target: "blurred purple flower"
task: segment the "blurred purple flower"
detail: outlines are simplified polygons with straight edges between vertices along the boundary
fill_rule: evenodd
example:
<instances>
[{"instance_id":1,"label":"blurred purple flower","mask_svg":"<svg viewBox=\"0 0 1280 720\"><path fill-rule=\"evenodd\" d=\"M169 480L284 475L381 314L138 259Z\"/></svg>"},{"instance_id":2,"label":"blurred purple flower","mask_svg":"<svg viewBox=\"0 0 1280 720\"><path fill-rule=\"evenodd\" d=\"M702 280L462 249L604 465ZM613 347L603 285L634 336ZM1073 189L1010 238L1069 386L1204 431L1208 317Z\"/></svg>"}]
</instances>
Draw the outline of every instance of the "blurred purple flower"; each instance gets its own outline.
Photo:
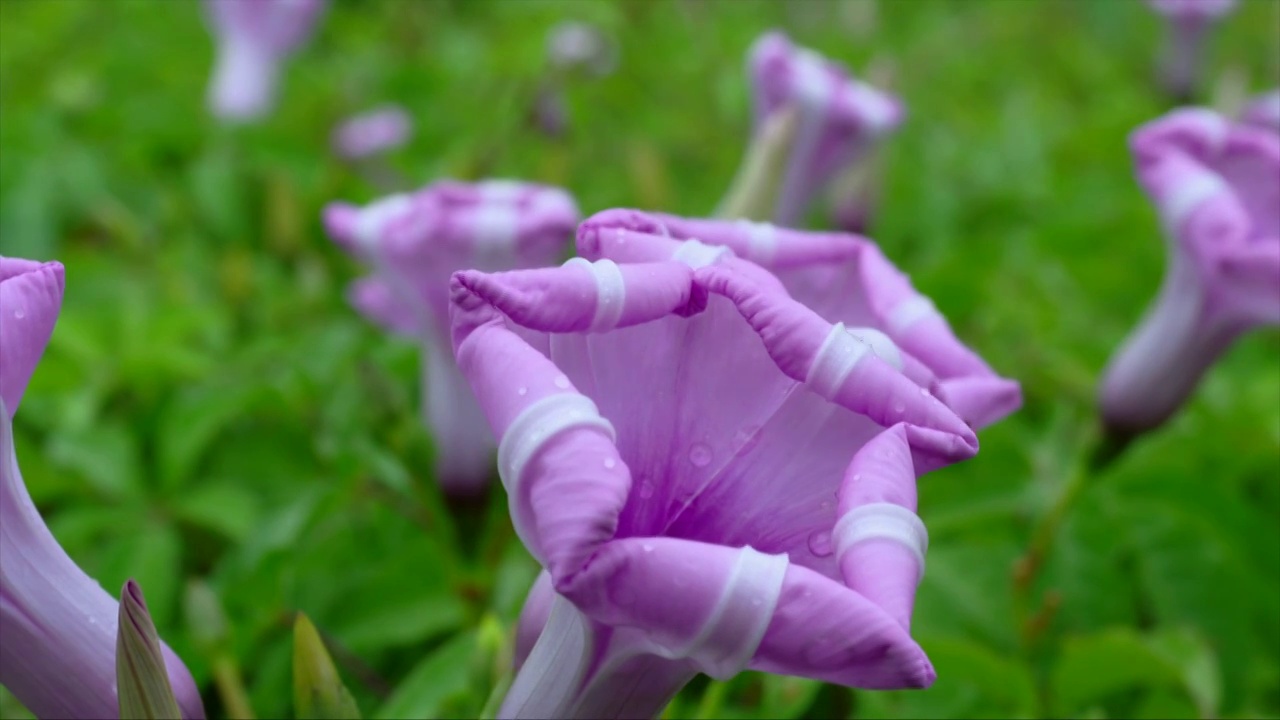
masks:
<instances>
[{"instance_id":1,"label":"blurred purple flower","mask_svg":"<svg viewBox=\"0 0 1280 720\"><path fill-rule=\"evenodd\" d=\"M998 376L980 357L958 340L934 303L913 288L908 277L891 264L874 242L859 236L842 233L807 232L743 220L731 221L685 218L665 214L618 209L601 212L584 221L580 233L590 230L608 238L611 230L622 229L728 247L738 256L773 271L791 296L829 322L841 323L877 348L883 358L893 363L921 387L934 393L972 426L980 429L1003 418L1021 406L1020 384Z\"/></svg>"},{"instance_id":2,"label":"blurred purple flower","mask_svg":"<svg viewBox=\"0 0 1280 720\"><path fill-rule=\"evenodd\" d=\"M119 605L65 553L42 520L25 487L17 464L11 420L54 328L62 301L64 274L62 265L0 257L0 641L0 681L26 708L41 718L117 718L116 652ZM173 688L185 718L205 717L198 690L181 660L166 646L163 651Z\"/></svg>"},{"instance_id":3,"label":"blurred purple flower","mask_svg":"<svg viewBox=\"0 0 1280 720\"><path fill-rule=\"evenodd\" d=\"M1177 110L1136 130L1130 141L1140 182L1159 210L1168 243L1169 258L1163 284L1152 306L1109 363L1100 386L1100 407L1105 424L1115 436L1132 436L1162 424L1183 404L1209 366L1238 336L1256 325L1280 325L1280 134L1232 122L1215 112L1197 108Z\"/></svg>"},{"instance_id":4,"label":"blurred purple flower","mask_svg":"<svg viewBox=\"0 0 1280 720\"><path fill-rule=\"evenodd\" d=\"M1164 17L1167 23L1167 33L1160 68L1161 82L1168 93L1180 101L1187 101L1192 95L1196 86L1205 34L1212 23L1235 8L1236 0L1148 0L1148 5Z\"/></svg>"},{"instance_id":5,"label":"blurred purple flower","mask_svg":"<svg viewBox=\"0 0 1280 720\"><path fill-rule=\"evenodd\" d=\"M412 119L405 109L396 105L386 105L348 118L335 129L332 140L334 150L339 156L349 160L358 160L378 155L402 146L408 141L412 133Z\"/></svg>"},{"instance_id":6,"label":"blurred purple flower","mask_svg":"<svg viewBox=\"0 0 1280 720\"><path fill-rule=\"evenodd\" d=\"M566 21L553 26L547 33L547 56L552 67L562 71L572 71L580 69L598 77L603 77L613 72L617 65L618 55L616 43L596 25L579 21Z\"/></svg>"},{"instance_id":7,"label":"blurred purple flower","mask_svg":"<svg viewBox=\"0 0 1280 720\"><path fill-rule=\"evenodd\" d=\"M849 76L843 68L810 50L794 46L783 33L775 31L761 36L749 53L749 72L754 98L755 134L759 137L773 114L790 108L799 114L772 217L779 225L793 226L801 222L810 203L838 174L864 159L883 135L895 129L905 116L903 106L897 98Z\"/></svg>"},{"instance_id":8,"label":"blurred purple flower","mask_svg":"<svg viewBox=\"0 0 1280 720\"><path fill-rule=\"evenodd\" d=\"M580 215L572 198L559 188L497 179L475 183L440 181L414 193L391 195L362 208L343 203L332 203L323 212L328 234L351 254L368 264L374 272L353 284L349 298L358 311L389 330L421 342L424 356L424 421L436 439L438 477L446 489L464 492L478 490L492 473L493 438L450 352L448 282L452 272L466 268L497 270L548 265L562 254Z\"/></svg>"},{"instance_id":9,"label":"blurred purple flower","mask_svg":"<svg viewBox=\"0 0 1280 720\"><path fill-rule=\"evenodd\" d=\"M1257 126L1280 132L1280 88L1257 96L1246 105L1241 115L1241 121Z\"/></svg>"},{"instance_id":10,"label":"blurred purple flower","mask_svg":"<svg viewBox=\"0 0 1280 720\"><path fill-rule=\"evenodd\" d=\"M274 104L282 61L310 36L325 5L325 0L204 0L208 18L217 44L217 60L209 91L209 107L217 117L231 121L249 121L265 115Z\"/></svg>"},{"instance_id":11,"label":"blurred purple flower","mask_svg":"<svg viewBox=\"0 0 1280 720\"><path fill-rule=\"evenodd\" d=\"M831 323L787 295L777 277L724 247L587 222L577 232L580 256L560 267L492 274L466 270L452 277L453 329L458 362L500 440L498 462L517 533L547 571L531 593L518 634L519 653L527 655L501 711L503 717L626 717L654 715L698 671L723 679L749 668L868 688L925 687L935 671L908 631L915 589L924 567L926 531L916 514L916 476L977 453L976 436L951 407L912 376L924 370L878 333ZM811 250L826 244L825 237L797 232L793 240ZM891 277L871 295L898 293ZM778 243L779 267L787 267L788 244ZM875 312L867 310L856 322L870 324Z\"/></svg>"}]
</instances>

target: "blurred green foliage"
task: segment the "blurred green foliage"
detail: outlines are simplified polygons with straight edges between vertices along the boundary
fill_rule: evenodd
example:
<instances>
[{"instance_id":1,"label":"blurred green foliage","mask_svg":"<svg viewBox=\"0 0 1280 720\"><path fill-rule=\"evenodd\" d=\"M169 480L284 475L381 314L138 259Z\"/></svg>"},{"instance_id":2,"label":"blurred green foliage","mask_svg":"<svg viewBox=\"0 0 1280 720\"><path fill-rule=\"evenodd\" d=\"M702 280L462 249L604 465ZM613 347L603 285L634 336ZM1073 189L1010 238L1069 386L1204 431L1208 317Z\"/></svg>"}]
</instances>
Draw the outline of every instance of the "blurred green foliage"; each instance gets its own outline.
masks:
<instances>
[{"instance_id":1,"label":"blurred green foliage","mask_svg":"<svg viewBox=\"0 0 1280 720\"><path fill-rule=\"evenodd\" d=\"M587 213L618 205L706 215L732 178L750 128L743 54L758 32L776 26L856 70L880 67L911 113L882 156L888 184L874 236L998 371L1024 381L1026 409L983 434L979 458L921 479L922 514L931 528L931 552L913 627L940 673L932 690L873 694L749 672L724 685L699 678L668 709L668 717L1248 717L1280 715L1280 340L1274 332L1252 334L1221 360L1182 415L1087 486L1028 596L1015 595L1010 570L1092 434L1094 384L1100 367L1158 286L1164 251L1155 214L1133 181L1125 134L1167 109L1152 80L1161 24L1142 2L1117 0L821 2L337 1L286 72L278 111L256 127L222 128L205 113L204 95L213 50L196 3L153 0L0 2L0 242L6 255L60 259L67 267L65 310L15 426L22 470L32 495L68 552L107 588L139 580L161 633L190 666L215 717L247 699L260 718L290 716L292 619L300 609L313 618L366 718L477 716L506 669L512 625L537 568L513 536L500 488L476 503L447 503L430 478L432 443L417 421L417 349L374 330L343 303L343 285L360 271L323 236L318 212L330 199L369 200L376 192L329 154L328 133L347 114L395 100L416 116L416 139L392 163L417 185L439 177L519 176L567 186ZM571 84L569 135L548 139L531 126L528 112L545 66L545 30L564 18L593 21L619 40L622 60L614 76ZM1280 80L1280 1L1247 1L1215 31L1207 62L1212 86L1260 91ZM12 696L0 692L0 717L24 717Z\"/></svg>"}]
</instances>

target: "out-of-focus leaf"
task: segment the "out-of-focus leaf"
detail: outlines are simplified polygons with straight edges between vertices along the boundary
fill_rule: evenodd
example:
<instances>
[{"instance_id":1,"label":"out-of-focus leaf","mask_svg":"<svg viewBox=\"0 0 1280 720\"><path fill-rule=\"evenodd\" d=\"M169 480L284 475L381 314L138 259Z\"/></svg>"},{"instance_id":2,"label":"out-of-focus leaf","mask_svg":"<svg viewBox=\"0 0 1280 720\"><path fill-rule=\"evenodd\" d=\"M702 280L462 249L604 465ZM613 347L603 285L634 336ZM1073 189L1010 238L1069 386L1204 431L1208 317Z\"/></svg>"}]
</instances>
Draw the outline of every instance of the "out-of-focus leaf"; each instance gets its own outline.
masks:
<instances>
[{"instance_id":1,"label":"out-of-focus leaf","mask_svg":"<svg viewBox=\"0 0 1280 720\"><path fill-rule=\"evenodd\" d=\"M135 578L139 585L145 584L150 601L148 605L152 617L158 627L168 628L177 606L178 592L182 582L181 561L182 541L175 529L170 525L148 520L140 526L116 529L116 534L108 546L101 574L95 576L106 586L121 584L129 577Z\"/></svg>"},{"instance_id":2,"label":"out-of-focus leaf","mask_svg":"<svg viewBox=\"0 0 1280 720\"><path fill-rule=\"evenodd\" d=\"M214 531L233 541L243 541L258 527L261 513L259 499L244 486L230 481L224 481L216 483L201 484L181 494L175 504L175 510L181 519Z\"/></svg>"},{"instance_id":3,"label":"out-of-focus leaf","mask_svg":"<svg viewBox=\"0 0 1280 720\"><path fill-rule=\"evenodd\" d=\"M465 605L453 595L437 594L410 594L387 597L377 605L362 604L358 615L352 617L334 631L345 643L354 648L394 647L407 645L461 625L466 618Z\"/></svg>"},{"instance_id":4,"label":"out-of-focus leaf","mask_svg":"<svg viewBox=\"0 0 1280 720\"><path fill-rule=\"evenodd\" d=\"M136 436L117 421L101 421L74 433L56 435L50 441L47 452L51 461L83 476L96 491L109 498L135 497L140 493L142 480Z\"/></svg>"},{"instance_id":5,"label":"out-of-focus leaf","mask_svg":"<svg viewBox=\"0 0 1280 720\"><path fill-rule=\"evenodd\" d=\"M167 405L161 416L158 438L158 459L162 481L167 488L176 488L188 479L200 457L208 450L220 431L238 417L247 414L252 405L264 394L261 386L251 383L229 383L224 385L193 388L180 393Z\"/></svg>"},{"instance_id":6,"label":"out-of-focus leaf","mask_svg":"<svg viewBox=\"0 0 1280 720\"><path fill-rule=\"evenodd\" d=\"M916 612L929 618L933 624L923 630L931 634L977 638L996 648L1011 651L1017 646L1010 588L1010 569L1023 550L1011 542L974 542L967 545L930 548L925 577L918 590Z\"/></svg>"},{"instance_id":7,"label":"out-of-focus leaf","mask_svg":"<svg viewBox=\"0 0 1280 720\"><path fill-rule=\"evenodd\" d=\"M821 686L819 682L798 677L766 674L761 677L763 692L759 705L760 714L773 718L799 718L804 716L805 712L813 702Z\"/></svg>"},{"instance_id":8,"label":"out-of-focus leaf","mask_svg":"<svg viewBox=\"0 0 1280 720\"><path fill-rule=\"evenodd\" d=\"M293 683L296 718L311 719L358 720L361 716L354 700L342 682L337 670L315 627L304 613L298 613L294 626Z\"/></svg>"},{"instance_id":9,"label":"out-of-focus leaf","mask_svg":"<svg viewBox=\"0 0 1280 720\"><path fill-rule=\"evenodd\" d=\"M375 716L379 720L393 720L410 717L438 717L450 701L465 695L469 681L470 665L468 661L476 648L476 636L472 631L461 634L428 654L405 678Z\"/></svg>"}]
</instances>

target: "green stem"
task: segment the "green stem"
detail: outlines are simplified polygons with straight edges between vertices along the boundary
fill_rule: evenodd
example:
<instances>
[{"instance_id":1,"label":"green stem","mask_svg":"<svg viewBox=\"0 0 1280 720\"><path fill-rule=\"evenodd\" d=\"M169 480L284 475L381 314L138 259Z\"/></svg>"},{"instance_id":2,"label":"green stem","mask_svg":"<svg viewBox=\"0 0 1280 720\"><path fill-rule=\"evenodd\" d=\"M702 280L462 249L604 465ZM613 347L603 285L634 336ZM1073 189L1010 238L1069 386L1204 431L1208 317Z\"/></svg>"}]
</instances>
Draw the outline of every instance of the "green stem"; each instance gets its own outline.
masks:
<instances>
[{"instance_id":1,"label":"green stem","mask_svg":"<svg viewBox=\"0 0 1280 720\"><path fill-rule=\"evenodd\" d=\"M227 717L236 720L254 720L255 716L237 664L230 654L222 653L213 660L212 667L213 678Z\"/></svg>"}]
</instances>

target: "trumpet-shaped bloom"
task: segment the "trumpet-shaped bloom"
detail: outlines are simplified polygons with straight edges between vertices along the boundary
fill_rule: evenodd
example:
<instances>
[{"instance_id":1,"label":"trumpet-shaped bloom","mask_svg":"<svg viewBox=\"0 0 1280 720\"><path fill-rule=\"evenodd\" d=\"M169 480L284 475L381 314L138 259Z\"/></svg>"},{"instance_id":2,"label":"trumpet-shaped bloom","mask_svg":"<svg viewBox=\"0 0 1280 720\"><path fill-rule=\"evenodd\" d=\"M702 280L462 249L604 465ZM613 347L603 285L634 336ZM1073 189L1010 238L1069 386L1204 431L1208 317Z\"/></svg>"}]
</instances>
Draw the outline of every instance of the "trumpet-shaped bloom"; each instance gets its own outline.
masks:
<instances>
[{"instance_id":1,"label":"trumpet-shaped bloom","mask_svg":"<svg viewBox=\"0 0 1280 720\"><path fill-rule=\"evenodd\" d=\"M866 157L882 136L896 128L903 119L904 110L897 98L850 77L843 68L812 51L792 45L784 34L775 31L765 34L755 44L749 53L749 72L754 100L755 133L759 137L775 114L790 108L799 115L772 214L773 222L792 227L801 221L810 203L835 176Z\"/></svg>"},{"instance_id":2,"label":"trumpet-shaped bloom","mask_svg":"<svg viewBox=\"0 0 1280 720\"><path fill-rule=\"evenodd\" d=\"M332 142L335 151L339 156L351 160L357 160L374 156L402 146L409 140L412 132L412 121L408 113L400 106L388 105L349 118L335 129Z\"/></svg>"},{"instance_id":3,"label":"trumpet-shaped bloom","mask_svg":"<svg viewBox=\"0 0 1280 720\"><path fill-rule=\"evenodd\" d=\"M1176 98L1186 100L1193 94L1197 80L1205 35L1212 23L1235 8L1236 0L1148 0L1148 4L1167 21L1167 33L1160 68L1161 81L1168 92Z\"/></svg>"},{"instance_id":4,"label":"trumpet-shaped bloom","mask_svg":"<svg viewBox=\"0 0 1280 720\"><path fill-rule=\"evenodd\" d=\"M1204 108L1177 110L1138 129L1130 139L1139 181L1160 213L1167 241L1168 259L1164 282L1152 306L1108 364L1100 389L1100 408L1107 427L1121 435L1133 435L1159 426L1182 405L1208 367L1240 334L1257 325L1280 325L1280 134L1233 122Z\"/></svg>"},{"instance_id":5,"label":"trumpet-shaped bloom","mask_svg":"<svg viewBox=\"0 0 1280 720\"><path fill-rule=\"evenodd\" d=\"M981 428L1007 416L1022 404L1019 383L998 376L979 356L959 341L933 302L915 290L907 276L891 264L872 240L852 234L801 231L764 223L685 218L672 215L617 209L600 212L583 222L580 234L592 235L610 243L628 234L616 231L635 231L732 249L735 255L770 270L783 284L790 295L829 322L839 322L883 350L885 356L921 387L937 395L973 427Z\"/></svg>"},{"instance_id":6,"label":"trumpet-shaped bloom","mask_svg":"<svg viewBox=\"0 0 1280 720\"><path fill-rule=\"evenodd\" d=\"M1280 132L1280 88L1257 96L1247 104L1241 115L1241 121L1247 123Z\"/></svg>"},{"instance_id":7,"label":"trumpet-shaped bloom","mask_svg":"<svg viewBox=\"0 0 1280 720\"><path fill-rule=\"evenodd\" d=\"M268 113L274 103L282 61L309 37L325 4L325 0L205 0L207 14L216 42L217 60L209 91L209 106L215 115L226 120L243 121L255 119Z\"/></svg>"},{"instance_id":8,"label":"trumpet-shaped bloom","mask_svg":"<svg viewBox=\"0 0 1280 720\"><path fill-rule=\"evenodd\" d=\"M908 630L916 586L923 571L927 534L915 512L917 475L973 455L978 445L972 429L936 394L918 384L888 338L834 324L790 297L775 276L724 247L584 223L577 236L580 255L560 267L502 273L460 272L451 280L456 358L499 438L498 463L517 533L547 571L528 601L517 639L525 659L501 712L508 717L626 717L652 715L697 672L725 679L748 667L867 688L924 687L935 673Z\"/></svg>"},{"instance_id":9,"label":"trumpet-shaped bloom","mask_svg":"<svg viewBox=\"0 0 1280 720\"><path fill-rule=\"evenodd\" d=\"M63 289L62 265L0 257L0 682L32 712L46 718L117 718L116 652L119 603L66 555L43 521L28 494L17 466L11 418L51 334L60 308ZM171 682L185 719L205 717L197 688L180 659L165 646L163 653Z\"/></svg>"},{"instance_id":10,"label":"trumpet-shaped bloom","mask_svg":"<svg viewBox=\"0 0 1280 720\"><path fill-rule=\"evenodd\" d=\"M362 208L338 202L326 208L324 218L328 232L344 249L370 266L373 274L354 283L348 296L355 307L373 321L398 334L414 338L424 346L424 419L436 439L438 476L446 488L461 492L479 488L492 473L493 437L453 359L449 331L449 275L465 267L498 270L549 265L562 254L580 215L571 197L560 189L534 184L493 180L471 184L443 180L414 193L391 195Z\"/></svg>"}]
</instances>

